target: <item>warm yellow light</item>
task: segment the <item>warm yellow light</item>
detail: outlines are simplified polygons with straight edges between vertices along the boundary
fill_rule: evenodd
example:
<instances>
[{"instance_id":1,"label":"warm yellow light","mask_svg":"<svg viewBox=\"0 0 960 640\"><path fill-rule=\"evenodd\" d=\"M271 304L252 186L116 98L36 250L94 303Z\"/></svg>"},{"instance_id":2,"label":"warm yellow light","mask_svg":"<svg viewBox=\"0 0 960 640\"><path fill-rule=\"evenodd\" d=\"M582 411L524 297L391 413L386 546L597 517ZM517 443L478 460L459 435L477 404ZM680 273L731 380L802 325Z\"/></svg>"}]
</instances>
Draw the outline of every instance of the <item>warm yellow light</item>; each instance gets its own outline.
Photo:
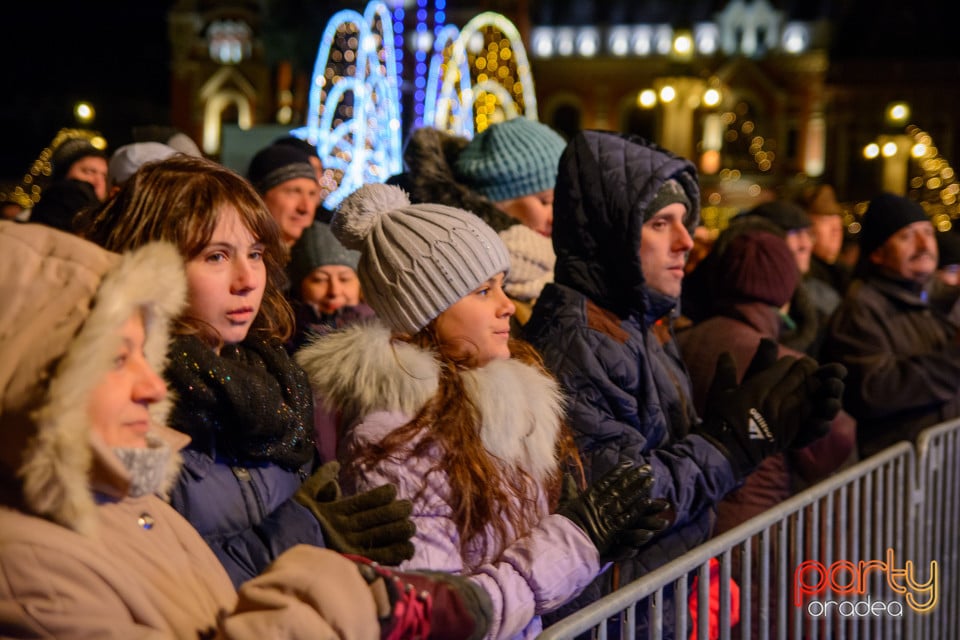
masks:
<instances>
[{"instance_id":1,"label":"warm yellow light","mask_svg":"<svg viewBox=\"0 0 960 640\"><path fill-rule=\"evenodd\" d=\"M668 85L661 88L659 93L659 97L662 102L668 103L674 100L676 96L676 91L672 86Z\"/></svg>"},{"instance_id":2,"label":"warm yellow light","mask_svg":"<svg viewBox=\"0 0 960 640\"><path fill-rule=\"evenodd\" d=\"M707 90L704 94L703 98L703 102L706 106L711 107L716 106L720 101L721 96L719 91L711 88Z\"/></svg>"},{"instance_id":3,"label":"warm yellow light","mask_svg":"<svg viewBox=\"0 0 960 640\"><path fill-rule=\"evenodd\" d=\"M84 123L89 123L95 118L95 110L88 102L77 102L74 108L74 114L78 121Z\"/></svg>"},{"instance_id":4,"label":"warm yellow light","mask_svg":"<svg viewBox=\"0 0 960 640\"><path fill-rule=\"evenodd\" d=\"M879 146L875 143L870 143L865 146L863 150L863 154L866 159L874 159L879 155L880 151Z\"/></svg>"},{"instance_id":5,"label":"warm yellow light","mask_svg":"<svg viewBox=\"0 0 960 640\"><path fill-rule=\"evenodd\" d=\"M881 150L882 155L887 158L895 156L897 152L898 148L896 143L891 141L884 144Z\"/></svg>"},{"instance_id":6,"label":"warm yellow light","mask_svg":"<svg viewBox=\"0 0 960 640\"><path fill-rule=\"evenodd\" d=\"M687 55L692 51L693 45L693 40L689 34L684 33L677 36L674 41L673 46L675 52L681 55Z\"/></svg>"},{"instance_id":7,"label":"warm yellow light","mask_svg":"<svg viewBox=\"0 0 960 640\"><path fill-rule=\"evenodd\" d=\"M656 92L651 89L645 89L639 93L637 101L638 105L643 108L652 108L656 103L657 97Z\"/></svg>"},{"instance_id":8,"label":"warm yellow light","mask_svg":"<svg viewBox=\"0 0 960 640\"><path fill-rule=\"evenodd\" d=\"M888 108L887 116L890 121L894 123L901 123L905 121L909 118L910 112L909 106L905 103L893 103Z\"/></svg>"},{"instance_id":9,"label":"warm yellow light","mask_svg":"<svg viewBox=\"0 0 960 640\"><path fill-rule=\"evenodd\" d=\"M911 149L911 153L914 158L923 158L927 151L926 145L920 143L916 143Z\"/></svg>"}]
</instances>

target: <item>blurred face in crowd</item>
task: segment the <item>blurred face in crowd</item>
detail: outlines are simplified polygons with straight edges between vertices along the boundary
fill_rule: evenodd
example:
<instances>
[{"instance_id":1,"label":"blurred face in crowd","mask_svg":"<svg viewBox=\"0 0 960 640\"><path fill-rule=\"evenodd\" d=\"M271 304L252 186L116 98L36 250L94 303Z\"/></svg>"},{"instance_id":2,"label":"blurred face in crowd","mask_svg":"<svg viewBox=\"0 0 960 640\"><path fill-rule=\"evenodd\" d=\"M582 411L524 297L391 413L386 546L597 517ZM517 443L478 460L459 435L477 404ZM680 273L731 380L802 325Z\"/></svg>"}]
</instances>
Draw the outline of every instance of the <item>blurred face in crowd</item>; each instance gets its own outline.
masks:
<instances>
[{"instance_id":1,"label":"blurred face in crowd","mask_svg":"<svg viewBox=\"0 0 960 640\"><path fill-rule=\"evenodd\" d=\"M23 211L23 207L14 202L4 202L0 204L0 220L13 220Z\"/></svg>"},{"instance_id":2,"label":"blurred face in crowd","mask_svg":"<svg viewBox=\"0 0 960 640\"><path fill-rule=\"evenodd\" d=\"M271 214L280 226L283 240L288 247L293 245L300 237L305 229L313 223L316 208L320 202L320 191L317 181L309 178L292 178L270 189L263 195L263 199Z\"/></svg>"},{"instance_id":3,"label":"blurred face in crowd","mask_svg":"<svg viewBox=\"0 0 960 640\"><path fill-rule=\"evenodd\" d=\"M794 255L797 266L801 274L805 274L809 271L813 247L813 237L810 228L803 228L788 231L784 239L791 251Z\"/></svg>"},{"instance_id":4,"label":"blurred face in crowd","mask_svg":"<svg viewBox=\"0 0 960 640\"><path fill-rule=\"evenodd\" d=\"M923 284L927 282L936 270L938 261L938 249L933 224L928 221L918 221L903 227L889 238L870 255L870 261L887 274L896 278Z\"/></svg>"},{"instance_id":5,"label":"blurred face in crowd","mask_svg":"<svg viewBox=\"0 0 960 640\"><path fill-rule=\"evenodd\" d=\"M553 214L554 190L550 189L541 192L507 200L496 202L497 207L511 217L544 236L550 237L552 232Z\"/></svg>"},{"instance_id":6,"label":"blurred face in crowd","mask_svg":"<svg viewBox=\"0 0 960 640\"><path fill-rule=\"evenodd\" d=\"M683 203L672 203L651 216L643 225L639 255L646 284L652 289L672 297L680 297L687 255L695 245L684 223L687 210Z\"/></svg>"},{"instance_id":7,"label":"blurred face in crowd","mask_svg":"<svg viewBox=\"0 0 960 640\"><path fill-rule=\"evenodd\" d=\"M516 309L514 304L507 296L503 288L505 274L501 273L488 280L440 314L435 321L436 334L445 354L454 359L469 359L476 367L481 367L496 359L509 359L510 319Z\"/></svg>"},{"instance_id":8,"label":"blurred face in crowd","mask_svg":"<svg viewBox=\"0 0 960 640\"><path fill-rule=\"evenodd\" d=\"M842 247L844 231L842 217L838 215L811 215L813 242L813 253L819 258L828 264L834 264L839 256Z\"/></svg>"},{"instance_id":9,"label":"blurred face in crowd","mask_svg":"<svg viewBox=\"0 0 960 640\"><path fill-rule=\"evenodd\" d=\"M101 202L105 200L107 196L107 180L108 164L106 159L98 156L87 156L79 159L72 164L66 173L66 177L86 182L92 185L97 196Z\"/></svg>"},{"instance_id":10,"label":"blurred face in crowd","mask_svg":"<svg viewBox=\"0 0 960 640\"><path fill-rule=\"evenodd\" d=\"M243 223L237 211L231 207L224 207L219 213L217 225L209 242L197 255L186 262L188 290L188 315L203 322L217 332L224 343L233 344L243 341L259 311L266 284L267 274L263 256L264 246Z\"/></svg>"},{"instance_id":11,"label":"blurred face in crowd","mask_svg":"<svg viewBox=\"0 0 960 640\"><path fill-rule=\"evenodd\" d=\"M144 353L145 337L144 321L141 313L136 313L122 326L119 333L120 340L111 368L93 390L88 401L87 411L92 429L111 447L142 448L147 446L146 436L152 426L148 408L166 397L167 391L164 381L150 365Z\"/></svg>"},{"instance_id":12,"label":"blurred face in crowd","mask_svg":"<svg viewBox=\"0 0 960 640\"><path fill-rule=\"evenodd\" d=\"M326 265L317 268L304 278L301 285L301 297L304 301L312 305L322 314L331 314L346 306L356 306L360 301L360 283L356 273L351 267L342 265Z\"/></svg>"}]
</instances>

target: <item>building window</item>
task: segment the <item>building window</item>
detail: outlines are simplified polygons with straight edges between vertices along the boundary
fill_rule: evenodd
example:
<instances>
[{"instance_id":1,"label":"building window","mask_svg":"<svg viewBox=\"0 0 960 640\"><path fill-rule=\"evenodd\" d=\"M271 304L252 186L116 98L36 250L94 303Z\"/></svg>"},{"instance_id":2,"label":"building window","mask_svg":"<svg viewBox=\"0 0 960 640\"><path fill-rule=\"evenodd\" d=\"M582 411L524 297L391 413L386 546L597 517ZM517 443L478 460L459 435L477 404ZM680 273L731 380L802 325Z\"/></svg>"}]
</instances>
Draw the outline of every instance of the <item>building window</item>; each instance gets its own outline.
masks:
<instances>
[{"instance_id":1,"label":"building window","mask_svg":"<svg viewBox=\"0 0 960 640\"><path fill-rule=\"evenodd\" d=\"M210 23L207 32L208 48L211 59L220 64L237 64L246 58L250 56L252 47L252 33L250 27L244 22L237 20L217 20Z\"/></svg>"}]
</instances>

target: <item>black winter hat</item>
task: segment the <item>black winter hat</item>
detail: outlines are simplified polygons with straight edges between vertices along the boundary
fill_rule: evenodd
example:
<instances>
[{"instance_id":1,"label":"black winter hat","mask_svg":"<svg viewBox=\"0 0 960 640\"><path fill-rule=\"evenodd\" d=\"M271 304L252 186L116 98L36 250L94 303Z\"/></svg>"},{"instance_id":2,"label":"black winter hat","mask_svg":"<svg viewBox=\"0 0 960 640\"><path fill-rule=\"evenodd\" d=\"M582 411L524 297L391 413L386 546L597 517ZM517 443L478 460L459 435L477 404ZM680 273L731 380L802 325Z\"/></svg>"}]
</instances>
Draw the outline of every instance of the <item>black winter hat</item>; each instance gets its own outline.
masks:
<instances>
[{"instance_id":1,"label":"black winter hat","mask_svg":"<svg viewBox=\"0 0 960 640\"><path fill-rule=\"evenodd\" d=\"M318 157L318 148L306 140L300 138L292 135L280 137L273 142L273 145L286 145L300 150L310 156Z\"/></svg>"},{"instance_id":2,"label":"black winter hat","mask_svg":"<svg viewBox=\"0 0 960 640\"><path fill-rule=\"evenodd\" d=\"M261 195L283 182L297 178L306 178L317 181L316 173L309 161L308 155L300 149L294 146L283 144L274 144L259 150L251 160L247 174L247 178Z\"/></svg>"},{"instance_id":3,"label":"black winter hat","mask_svg":"<svg viewBox=\"0 0 960 640\"><path fill-rule=\"evenodd\" d=\"M58 146L51 157L52 171L51 177L54 182L65 178L71 166L80 159L87 157L99 157L107 160L107 154L102 150L95 147L86 138L72 138Z\"/></svg>"},{"instance_id":4,"label":"black winter hat","mask_svg":"<svg viewBox=\"0 0 960 640\"><path fill-rule=\"evenodd\" d=\"M927 214L920 204L908 198L888 193L882 193L871 200L861 221L860 250L861 260L866 259L889 238L901 229L916 222L929 221Z\"/></svg>"},{"instance_id":5,"label":"black winter hat","mask_svg":"<svg viewBox=\"0 0 960 640\"><path fill-rule=\"evenodd\" d=\"M44 224L66 232L73 232L72 220L78 212L89 207L95 206L100 203L92 185L84 181L72 179L65 179L56 182L44 189L40 200L32 209L28 222Z\"/></svg>"},{"instance_id":6,"label":"black winter hat","mask_svg":"<svg viewBox=\"0 0 960 640\"><path fill-rule=\"evenodd\" d=\"M740 215L761 217L773 222L785 232L808 228L812 225L809 216L799 204L786 200L779 199L760 204Z\"/></svg>"}]
</instances>

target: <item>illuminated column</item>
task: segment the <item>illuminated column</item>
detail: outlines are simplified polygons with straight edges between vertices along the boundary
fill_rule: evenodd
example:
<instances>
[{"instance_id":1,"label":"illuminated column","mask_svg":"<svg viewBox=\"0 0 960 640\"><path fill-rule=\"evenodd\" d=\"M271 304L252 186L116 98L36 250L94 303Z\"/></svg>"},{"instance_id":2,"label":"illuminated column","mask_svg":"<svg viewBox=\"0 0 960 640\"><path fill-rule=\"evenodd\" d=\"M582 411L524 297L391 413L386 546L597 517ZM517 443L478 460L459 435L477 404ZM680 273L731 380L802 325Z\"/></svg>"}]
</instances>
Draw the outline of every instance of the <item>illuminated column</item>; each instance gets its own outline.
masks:
<instances>
[{"instance_id":1,"label":"illuminated column","mask_svg":"<svg viewBox=\"0 0 960 640\"><path fill-rule=\"evenodd\" d=\"M909 136L900 134L901 135L882 135L877 138L883 160L882 189L889 192L900 195L905 195L907 190L909 161L912 143Z\"/></svg>"},{"instance_id":2,"label":"illuminated column","mask_svg":"<svg viewBox=\"0 0 960 640\"><path fill-rule=\"evenodd\" d=\"M700 105L701 97L706 87L705 81L697 78L681 77L657 79L654 84L660 99L662 114L659 136L662 146L685 158L695 158L694 123L694 112Z\"/></svg>"},{"instance_id":3,"label":"illuminated column","mask_svg":"<svg viewBox=\"0 0 960 640\"><path fill-rule=\"evenodd\" d=\"M817 177L822 176L825 165L825 153L826 123L822 113L812 113L807 123L806 138L804 147L803 170L808 176Z\"/></svg>"}]
</instances>

